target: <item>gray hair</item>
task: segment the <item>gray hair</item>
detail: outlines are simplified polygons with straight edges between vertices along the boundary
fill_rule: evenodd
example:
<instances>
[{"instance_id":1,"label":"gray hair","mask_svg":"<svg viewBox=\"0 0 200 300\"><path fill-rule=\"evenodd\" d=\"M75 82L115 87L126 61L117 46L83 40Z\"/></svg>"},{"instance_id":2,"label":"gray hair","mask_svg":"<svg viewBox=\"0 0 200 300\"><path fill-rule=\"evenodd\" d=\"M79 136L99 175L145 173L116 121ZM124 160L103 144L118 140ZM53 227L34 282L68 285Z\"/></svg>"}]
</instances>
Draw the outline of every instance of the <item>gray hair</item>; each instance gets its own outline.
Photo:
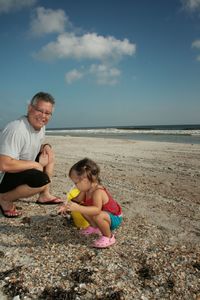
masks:
<instances>
[{"instance_id":1,"label":"gray hair","mask_svg":"<svg viewBox=\"0 0 200 300\"><path fill-rule=\"evenodd\" d=\"M35 105L37 104L39 100L40 100L51 103L54 107L55 102L54 98L48 93L42 92L38 92L40 93L35 94L31 100L30 104L34 106Z\"/></svg>"}]
</instances>

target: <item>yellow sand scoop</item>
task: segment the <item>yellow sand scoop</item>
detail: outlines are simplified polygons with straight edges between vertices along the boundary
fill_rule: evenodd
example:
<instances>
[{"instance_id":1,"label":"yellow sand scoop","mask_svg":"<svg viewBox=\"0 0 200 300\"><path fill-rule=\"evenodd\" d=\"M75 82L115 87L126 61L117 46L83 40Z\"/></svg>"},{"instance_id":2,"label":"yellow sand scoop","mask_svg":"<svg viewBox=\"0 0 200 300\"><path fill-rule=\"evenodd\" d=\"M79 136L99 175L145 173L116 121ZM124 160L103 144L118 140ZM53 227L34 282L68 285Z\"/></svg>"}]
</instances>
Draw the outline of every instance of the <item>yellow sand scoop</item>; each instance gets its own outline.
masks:
<instances>
[{"instance_id":1,"label":"yellow sand scoop","mask_svg":"<svg viewBox=\"0 0 200 300\"><path fill-rule=\"evenodd\" d=\"M75 211L71 212L71 215L73 219L74 223L77 228L85 228L89 226L89 224L85 218L84 218L80 212L73 212ZM67 194L67 200L69 201L78 196L80 192L77 188L75 188L75 187L71 189Z\"/></svg>"}]
</instances>

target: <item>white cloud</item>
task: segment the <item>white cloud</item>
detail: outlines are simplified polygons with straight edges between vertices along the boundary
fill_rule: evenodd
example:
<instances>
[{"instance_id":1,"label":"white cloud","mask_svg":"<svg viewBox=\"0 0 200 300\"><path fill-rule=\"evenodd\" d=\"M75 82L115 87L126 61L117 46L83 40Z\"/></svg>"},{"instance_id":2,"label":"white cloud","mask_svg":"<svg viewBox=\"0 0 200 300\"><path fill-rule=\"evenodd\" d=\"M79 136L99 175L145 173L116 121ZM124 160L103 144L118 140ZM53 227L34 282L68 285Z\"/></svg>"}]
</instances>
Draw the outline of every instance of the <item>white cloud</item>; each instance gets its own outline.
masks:
<instances>
[{"instance_id":1,"label":"white cloud","mask_svg":"<svg viewBox=\"0 0 200 300\"><path fill-rule=\"evenodd\" d=\"M200 40L195 40L192 44L192 48L195 48L200 49Z\"/></svg>"},{"instance_id":2,"label":"white cloud","mask_svg":"<svg viewBox=\"0 0 200 300\"><path fill-rule=\"evenodd\" d=\"M65 74L65 79L68 84L72 84L71 83L82 78L84 74L81 72L75 69L74 69L70 71Z\"/></svg>"},{"instance_id":3,"label":"white cloud","mask_svg":"<svg viewBox=\"0 0 200 300\"><path fill-rule=\"evenodd\" d=\"M196 40L192 43L192 48L194 48L198 50L200 50L200 39ZM200 61L200 55L198 55L196 59L198 60L196 61Z\"/></svg>"},{"instance_id":4,"label":"white cloud","mask_svg":"<svg viewBox=\"0 0 200 300\"><path fill-rule=\"evenodd\" d=\"M42 48L35 56L36 57L43 60L51 60L63 58L86 59L96 59L100 60L113 59L119 59L125 55L133 55L136 50L136 45L131 43L127 40L129 39L119 40L111 36L106 37L98 35L95 33L88 33L81 36L77 36L73 33L64 33L60 34L55 42L51 42Z\"/></svg>"},{"instance_id":5,"label":"white cloud","mask_svg":"<svg viewBox=\"0 0 200 300\"><path fill-rule=\"evenodd\" d=\"M199 10L200 8L200 0L181 0L182 4L183 4L183 8L186 10L191 11Z\"/></svg>"},{"instance_id":6,"label":"white cloud","mask_svg":"<svg viewBox=\"0 0 200 300\"><path fill-rule=\"evenodd\" d=\"M100 85L114 85L118 83L119 78L121 74L120 70L116 68L105 64L101 64L97 65L98 64L92 64L87 70L81 71L74 69L70 71L65 74L65 80L67 84L72 84L73 82L78 80L86 76L92 76L95 82Z\"/></svg>"},{"instance_id":7,"label":"white cloud","mask_svg":"<svg viewBox=\"0 0 200 300\"><path fill-rule=\"evenodd\" d=\"M119 69L113 66L116 64L125 56L133 56L136 51L136 44L132 43L127 39L120 40L112 36L104 36L93 33L77 34L77 31L61 32L65 30L65 24L70 25L70 30L72 27L63 11L59 10L55 11L38 7L37 12L37 16L32 24L32 31L36 34L41 34L51 32L58 32L60 33L54 41L50 42L41 48L38 52L33 54L35 58L46 61L51 61L59 59L71 59L78 61L85 60L100 61L100 64L93 64L89 67L81 70L73 69L65 74L65 80L68 85L86 76L92 77L99 84L114 85L118 83L121 73ZM54 22L51 22L53 18Z\"/></svg>"},{"instance_id":8,"label":"white cloud","mask_svg":"<svg viewBox=\"0 0 200 300\"><path fill-rule=\"evenodd\" d=\"M91 65L89 72L96 77L97 83L101 85L114 85L118 83L118 79L121 73L119 69L108 66L104 64L98 65L92 64L94 65Z\"/></svg>"},{"instance_id":9,"label":"white cloud","mask_svg":"<svg viewBox=\"0 0 200 300\"><path fill-rule=\"evenodd\" d=\"M43 7L39 7L35 9L35 14L31 22L31 32L35 35L41 35L51 33L60 33L64 32L65 28L65 26L68 22L68 18L63 10L59 9L58 10L46 9Z\"/></svg>"},{"instance_id":10,"label":"white cloud","mask_svg":"<svg viewBox=\"0 0 200 300\"><path fill-rule=\"evenodd\" d=\"M9 13L10 11L14 11L22 9L26 7L29 7L34 5L37 1L38 0L0 0L0 13Z\"/></svg>"}]
</instances>

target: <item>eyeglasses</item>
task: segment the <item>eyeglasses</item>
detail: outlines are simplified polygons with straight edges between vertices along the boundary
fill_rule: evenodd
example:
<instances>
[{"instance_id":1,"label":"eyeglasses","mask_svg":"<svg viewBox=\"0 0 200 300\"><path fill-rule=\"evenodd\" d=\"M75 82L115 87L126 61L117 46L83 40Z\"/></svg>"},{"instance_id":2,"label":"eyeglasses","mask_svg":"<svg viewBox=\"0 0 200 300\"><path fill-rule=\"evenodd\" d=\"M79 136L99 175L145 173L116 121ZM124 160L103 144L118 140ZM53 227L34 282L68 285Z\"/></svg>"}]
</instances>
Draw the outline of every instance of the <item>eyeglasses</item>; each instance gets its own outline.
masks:
<instances>
[{"instance_id":1,"label":"eyeglasses","mask_svg":"<svg viewBox=\"0 0 200 300\"><path fill-rule=\"evenodd\" d=\"M40 109L33 105L31 106L35 109L34 110L41 114L45 114L46 117L51 117L52 116L52 112L46 112Z\"/></svg>"}]
</instances>

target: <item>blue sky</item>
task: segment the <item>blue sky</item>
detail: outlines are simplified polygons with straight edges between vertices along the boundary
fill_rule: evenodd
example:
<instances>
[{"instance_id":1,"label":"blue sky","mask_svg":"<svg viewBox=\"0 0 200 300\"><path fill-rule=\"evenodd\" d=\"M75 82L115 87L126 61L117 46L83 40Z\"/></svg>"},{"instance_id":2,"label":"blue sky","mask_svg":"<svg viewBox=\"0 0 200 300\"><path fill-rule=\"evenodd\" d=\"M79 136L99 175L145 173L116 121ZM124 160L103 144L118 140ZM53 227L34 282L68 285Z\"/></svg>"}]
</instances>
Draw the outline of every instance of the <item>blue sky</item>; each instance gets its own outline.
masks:
<instances>
[{"instance_id":1,"label":"blue sky","mask_svg":"<svg viewBox=\"0 0 200 300\"><path fill-rule=\"evenodd\" d=\"M8 122L26 113L27 105L33 95L39 91L45 91L50 93L55 97L56 103L55 111L48 127L112 126L121 125L200 124L200 0L83 0L0 0L0 129Z\"/></svg>"}]
</instances>

